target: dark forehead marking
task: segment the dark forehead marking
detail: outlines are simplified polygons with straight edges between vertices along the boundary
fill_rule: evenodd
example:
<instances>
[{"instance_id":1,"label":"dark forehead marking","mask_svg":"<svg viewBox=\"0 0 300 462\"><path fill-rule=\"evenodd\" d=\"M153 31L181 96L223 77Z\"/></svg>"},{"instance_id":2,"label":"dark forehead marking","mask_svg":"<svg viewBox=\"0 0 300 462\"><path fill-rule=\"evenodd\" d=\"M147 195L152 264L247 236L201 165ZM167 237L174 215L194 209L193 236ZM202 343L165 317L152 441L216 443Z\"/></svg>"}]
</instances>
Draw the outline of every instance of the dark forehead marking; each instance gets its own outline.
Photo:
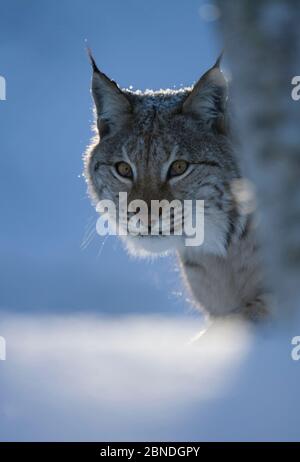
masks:
<instances>
[{"instance_id":1,"label":"dark forehead marking","mask_svg":"<svg viewBox=\"0 0 300 462\"><path fill-rule=\"evenodd\" d=\"M183 88L185 89L173 90L150 91L141 92L139 91L133 92L127 89L123 90L128 98L131 102L134 109L134 123L136 138L143 139L143 150L142 161L147 169L148 166L156 148L156 141L162 142L161 135L163 131L163 124L173 113L177 113L177 109L180 108L184 99L190 91L190 88Z\"/></svg>"},{"instance_id":2,"label":"dark forehead marking","mask_svg":"<svg viewBox=\"0 0 300 462\"><path fill-rule=\"evenodd\" d=\"M145 150L145 162L147 166L149 165L150 157L150 153L155 135L155 126L157 114L157 109L155 105L153 105L148 111L147 118L147 122L145 125L145 130L143 134Z\"/></svg>"}]
</instances>

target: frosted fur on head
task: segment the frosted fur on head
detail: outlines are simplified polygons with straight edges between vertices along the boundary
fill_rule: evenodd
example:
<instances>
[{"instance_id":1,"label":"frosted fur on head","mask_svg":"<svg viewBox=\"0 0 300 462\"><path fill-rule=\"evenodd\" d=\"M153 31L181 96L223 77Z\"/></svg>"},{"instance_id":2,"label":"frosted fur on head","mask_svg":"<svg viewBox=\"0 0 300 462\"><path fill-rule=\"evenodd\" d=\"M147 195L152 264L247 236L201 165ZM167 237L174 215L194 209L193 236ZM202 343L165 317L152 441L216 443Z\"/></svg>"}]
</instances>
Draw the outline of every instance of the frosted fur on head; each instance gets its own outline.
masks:
<instances>
[{"instance_id":1,"label":"frosted fur on head","mask_svg":"<svg viewBox=\"0 0 300 462\"><path fill-rule=\"evenodd\" d=\"M205 240L201 251L224 255L232 237L242 229L242 219L238 215L235 202L230 187L231 181L239 177L238 171L227 130L226 109L227 89L226 81L220 69L220 60L200 78L194 86L178 89L135 91L123 89L101 72L91 55L93 69L92 92L95 103L98 135L85 155L85 173L90 193L95 203L104 198L117 202L119 192L127 192L129 202L139 198L150 204L150 200L174 200L197 199L205 201ZM135 254L161 253L182 247L182 240L176 236L160 237L128 236L125 240L128 249ZM171 164L180 158L188 163L188 168L182 175L171 178L167 177ZM122 178L115 169L118 162L126 162L132 170L132 178Z\"/></svg>"}]
</instances>

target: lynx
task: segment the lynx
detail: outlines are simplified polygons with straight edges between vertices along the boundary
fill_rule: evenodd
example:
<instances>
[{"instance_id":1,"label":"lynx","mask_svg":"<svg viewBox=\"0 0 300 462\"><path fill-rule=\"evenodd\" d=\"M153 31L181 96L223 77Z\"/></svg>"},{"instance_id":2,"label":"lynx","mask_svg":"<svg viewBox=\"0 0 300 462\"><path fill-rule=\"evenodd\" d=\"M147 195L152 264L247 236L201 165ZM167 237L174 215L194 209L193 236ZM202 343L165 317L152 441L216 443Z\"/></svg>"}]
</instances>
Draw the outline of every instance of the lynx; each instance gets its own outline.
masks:
<instances>
[{"instance_id":1,"label":"lynx","mask_svg":"<svg viewBox=\"0 0 300 462\"><path fill-rule=\"evenodd\" d=\"M259 320L266 317L269 312L266 300L258 246L255 235L253 210L243 210L243 185L247 183L241 175L237 150L234 143L228 115L228 90L227 82L220 68L220 58L198 81L194 86L176 90L140 91L122 89L99 70L94 59L90 53L93 71L92 89L96 118L96 137L84 156L85 174L89 193L95 205L101 199L110 199L118 206L119 192L126 192L130 201L141 199L149 204L153 200L165 201L204 200L204 243L198 247L188 247L184 245L184 236L170 235L133 235L121 236L129 252L137 256L160 255L173 252L177 254L183 278L196 305L212 318L230 315L236 315L252 320ZM150 221L149 228L154 225Z\"/></svg>"}]
</instances>

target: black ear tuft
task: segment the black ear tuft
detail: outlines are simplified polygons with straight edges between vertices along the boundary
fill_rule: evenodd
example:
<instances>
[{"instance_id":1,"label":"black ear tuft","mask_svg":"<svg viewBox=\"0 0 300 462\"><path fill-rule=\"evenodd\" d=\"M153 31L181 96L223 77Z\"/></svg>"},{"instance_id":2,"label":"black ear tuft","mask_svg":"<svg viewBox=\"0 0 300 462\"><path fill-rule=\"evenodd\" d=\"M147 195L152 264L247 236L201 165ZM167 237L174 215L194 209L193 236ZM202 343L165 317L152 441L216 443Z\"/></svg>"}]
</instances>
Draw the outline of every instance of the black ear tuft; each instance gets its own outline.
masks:
<instances>
[{"instance_id":1,"label":"black ear tuft","mask_svg":"<svg viewBox=\"0 0 300 462\"><path fill-rule=\"evenodd\" d=\"M87 47L87 51L88 55L89 58L94 72L96 72L100 73L100 72L99 68L98 68L94 58L92 54L91 48Z\"/></svg>"},{"instance_id":2,"label":"black ear tuft","mask_svg":"<svg viewBox=\"0 0 300 462\"><path fill-rule=\"evenodd\" d=\"M223 58L224 50L223 50L220 54L212 68L218 68L220 69L222 58Z\"/></svg>"}]
</instances>

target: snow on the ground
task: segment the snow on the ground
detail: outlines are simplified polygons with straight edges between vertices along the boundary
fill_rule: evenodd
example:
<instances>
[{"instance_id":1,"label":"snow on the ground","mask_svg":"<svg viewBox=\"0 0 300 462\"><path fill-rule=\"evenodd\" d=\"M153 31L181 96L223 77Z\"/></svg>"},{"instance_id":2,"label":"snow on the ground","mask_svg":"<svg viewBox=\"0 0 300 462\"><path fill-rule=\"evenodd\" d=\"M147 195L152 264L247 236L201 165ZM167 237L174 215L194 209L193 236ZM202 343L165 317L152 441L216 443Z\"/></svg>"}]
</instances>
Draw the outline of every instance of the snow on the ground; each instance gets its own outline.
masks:
<instances>
[{"instance_id":1,"label":"snow on the ground","mask_svg":"<svg viewBox=\"0 0 300 462\"><path fill-rule=\"evenodd\" d=\"M189 342L201 328L201 321L194 318L142 317L100 318L89 316L24 316L2 315L0 333L7 341L7 361L0 361L0 440L134 440L186 441L207 440L300 440L300 361L291 360L291 334L266 329L259 332L240 324L216 325L197 341ZM300 324L295 330L294 335L300 335Z\"/></svg>"}]
</instances>

